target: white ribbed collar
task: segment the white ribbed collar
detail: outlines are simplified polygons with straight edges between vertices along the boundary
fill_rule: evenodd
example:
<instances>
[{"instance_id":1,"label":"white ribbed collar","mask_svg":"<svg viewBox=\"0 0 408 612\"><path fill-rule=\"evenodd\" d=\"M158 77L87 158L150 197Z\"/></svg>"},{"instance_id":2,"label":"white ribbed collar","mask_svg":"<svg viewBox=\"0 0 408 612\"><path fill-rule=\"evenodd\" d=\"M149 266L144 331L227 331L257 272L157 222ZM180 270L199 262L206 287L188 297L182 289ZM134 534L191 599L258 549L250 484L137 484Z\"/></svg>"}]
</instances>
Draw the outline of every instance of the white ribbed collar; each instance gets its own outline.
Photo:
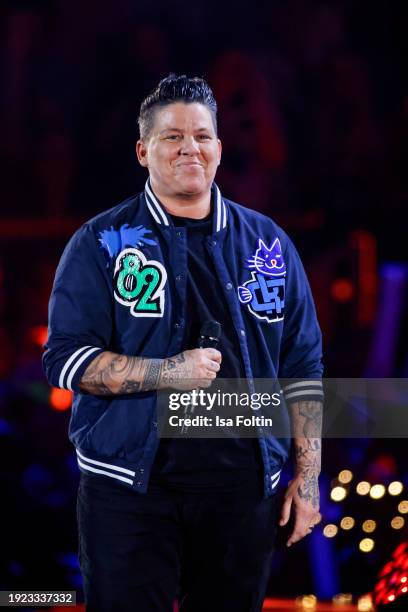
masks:
<instances>
[{"instance_id":1,"label":"white ribbed collar","mask_svg":"<svg viewBox=\"0 0 408 612\"><path fill-rule=\"evenodd\" d=\"M154 219L158 224L168 226L173 225L165 209L153 192L149 178L145 185L145 189L144 193L147 206ZM212 195L214 203L213 222L213 228L214 232L218 232L226 227L227 221L227 208L220 191L216 183L213 183L212 190Z\"/></svg>"}]
</instances>

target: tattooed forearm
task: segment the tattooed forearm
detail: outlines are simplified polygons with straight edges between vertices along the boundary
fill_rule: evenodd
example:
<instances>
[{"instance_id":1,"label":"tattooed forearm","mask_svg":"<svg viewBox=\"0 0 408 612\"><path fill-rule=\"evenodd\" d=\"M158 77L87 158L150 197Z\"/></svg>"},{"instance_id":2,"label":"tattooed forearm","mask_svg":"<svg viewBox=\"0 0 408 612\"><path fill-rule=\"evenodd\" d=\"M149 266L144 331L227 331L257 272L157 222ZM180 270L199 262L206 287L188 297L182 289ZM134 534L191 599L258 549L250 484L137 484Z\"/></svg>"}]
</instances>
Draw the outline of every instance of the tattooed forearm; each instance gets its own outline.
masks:
<instances>
[{"instance_id":1,"label":"tattooed forearm","mask_svg":"<svg viewBox=\"0 0 408 612\"><path fill-rule=\"evenodd\" d=\"M120 355L106 351L102 353L92 361L86 370L80 382L80 391L96 395L107 395L126 394L157 389L159 384L163 360L159 359L152 359Z\"/></svg>"},{"instance_id":2,"label":"tattooed forearm","mask_svg":"<svg viewBox=\"0 0 408 612\"><path fill-rule=\"evenodd\" d=\"M320 444L320 440L314 439L315 440L297 438L294 443L296 467L296 475L300 481L298 488L298 493L300 497L309 502L316 508L319 506L319 492L318 479L321 467Z\"/></svg>"},{"instance_id":3,"label":"tattooed forearm","mask_svg":"<svg viewBox=\"0 0 408 612\"><path fill-rule=\"evenodd\" d=\"M303 484L299 485L297 490L300 497L306 501L311 503L313 507L318 508L319 506L319 494L318 475L313 473L314 474L303 476L302 483Z\"/></svg>"},{"instance_id":4,"label":"tattooed forearm","mask_svg":"<svg viewBox=\"0 0 408 612\"><path fill-rule=\"evenodd\" d=\"M309 439L312 438L321 438L322 422L322 411L323 407L322 402L316 401L302 401L300 402L295 402L289 405L291 415L292 429L292 435L295 437L301 436Z\"/></svg>"},{"instance_id":5,"label":"tattooed forearm","mask_svg":"<svg viewBox=\"0 0 408 612\"><path fill-rule=\"evenodd\" d=\"M188 366L185 357L184 353L181 353L172 357L165 359L163 364L162 379L162 383L169 385L185 380L192 378L192 370L191 366Z\"/></svg>"},{"instance_id":6,"label":"tattooed forearm","mask_svg":"<svg viewBox=\"0 0 408 612\"><path fill-rule=\"evenodd\" d=\"M157 389L159 385L162 370L163 366L163 360L157 359L150 359L152 360L147 360L148 362L146 369L146 372L144 376L142 385L144 390Z\"/></svg>"},{"instance_id":7,"label":"tattooed forearm","mask_svg":"<svg viewBox=\"0 0 408 612\"><path fill-rule=\"evenodd\" d=\"M206 352L214 349L195 349L185 351L174 356L163 359L159 359L120 355L107 351L100 354L89 364L83 375L79 385L81 392L97 395L115 395L163 389L168 387L180 389L193 389L200 385L207 386L208 379L214 376L213 362L210 362Z\"/></svg>"},{"instance_id":8,"label":"tattooed forearm","mask_svg":"<svg viewBox=\"0 0 408 612\"><path fill-rule=\"evenodd\" d=\"M305 401L291 404L289 408L291 415L292 429L294 440L295 468L296 475L299 479L298 493L300 497L309 502L316 508L319 506L319 494L318 479L321 468L321 440L322 418L322 403L315 401Z\"/></svg>"}]
</instances>

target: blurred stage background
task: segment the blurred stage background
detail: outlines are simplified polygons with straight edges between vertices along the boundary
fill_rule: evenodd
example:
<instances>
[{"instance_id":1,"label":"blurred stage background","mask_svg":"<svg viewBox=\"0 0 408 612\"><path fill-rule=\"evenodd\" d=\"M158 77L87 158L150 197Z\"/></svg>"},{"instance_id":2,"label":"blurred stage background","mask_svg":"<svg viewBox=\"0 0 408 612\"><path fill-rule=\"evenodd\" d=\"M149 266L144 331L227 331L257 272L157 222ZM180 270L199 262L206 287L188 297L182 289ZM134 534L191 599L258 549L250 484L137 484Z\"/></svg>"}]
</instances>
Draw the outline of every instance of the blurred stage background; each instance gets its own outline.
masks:
<instances>
[{"instance_id":1,"label":"blurred stage background","mask_svg":"<svg viewBox=\"0 0 408 612\"><path fill-rule=\"evenodd\" d=\"M293 238L301 254L312 285L325 342L326 377L407 377L408 369L406 300L408 281L407 244L404 216L408 191L406 168L408 125L407 44L404 2L379 0L298 0L258 2L201 0L189 3L175 1L89 0L75 7L66 0L4 1L0 7L0 168L0 479L2 495L0 589L76 589L81 597L81 582L76 556L75 498L78 475L74 453L66 437L70 394L48 388L41 369L41 346L46 337L47 303L56 265L67 239L86 219L142 189L145 175L135 160L136 120L141 99L169 71L207 77L219 104L219 129L225 151L217 181L226 196L274 217ZM268 595L288 599L309 593L326 600L343 591L356 597L373 589L378 574L399 544L407 540L408 476L406 440L332 440L323 445L322 522L310 537L288 551L281 545L275 556ZM389 564L379 588L389 609L406 599L404 573L397 575ZM398 571L408 573L406 551L399 548Z\"/></svg>"}]
</instances>

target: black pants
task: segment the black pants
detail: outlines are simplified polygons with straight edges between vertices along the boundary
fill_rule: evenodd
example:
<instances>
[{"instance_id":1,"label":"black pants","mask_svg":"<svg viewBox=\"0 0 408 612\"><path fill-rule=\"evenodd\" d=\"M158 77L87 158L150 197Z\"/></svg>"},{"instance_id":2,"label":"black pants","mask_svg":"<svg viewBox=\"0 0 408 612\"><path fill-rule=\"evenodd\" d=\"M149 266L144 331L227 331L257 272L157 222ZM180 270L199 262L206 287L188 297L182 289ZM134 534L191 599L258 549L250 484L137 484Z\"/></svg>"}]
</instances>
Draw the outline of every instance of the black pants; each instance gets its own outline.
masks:
<instances>
[{"instance_id":1,"label":"black pants","mask_svg":"<svg viewBox=\"0 0 408 612\"><path fill-rule=\"evenodd\" d=\"M277 525L277 496L265 500L239 494L221 494L203 495L174 493L158 487L151 487L146 495L138 494L107 478L81 474L77 509L79 532L79 555L88 612L172 612L174 600L178 599L181 612L253 612L261 610L270 570Z\"/></svg>"}]
</instances>

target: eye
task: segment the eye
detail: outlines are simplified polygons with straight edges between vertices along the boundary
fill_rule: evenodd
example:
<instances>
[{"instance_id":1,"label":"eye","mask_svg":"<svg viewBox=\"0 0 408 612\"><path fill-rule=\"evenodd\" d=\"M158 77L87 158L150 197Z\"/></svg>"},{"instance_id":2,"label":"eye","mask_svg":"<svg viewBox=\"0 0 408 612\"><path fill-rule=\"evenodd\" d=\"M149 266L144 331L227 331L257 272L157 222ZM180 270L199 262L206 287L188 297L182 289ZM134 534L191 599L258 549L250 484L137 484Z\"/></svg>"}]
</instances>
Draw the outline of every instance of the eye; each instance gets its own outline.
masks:
<instances>
[{"instance_id":1,"label":"eye","mask_svg":"<svg viewBox=\"0 0 408 612\"><path fill-rule=\"evenodd\" d=\"M179 135L169 135L165 137L166 140L175 141L179 138Z\"/></svg>"},{"instance_id":2,"label":"eye","mask_svg":"<svg viewBox=\"0 0 408 612\"><path fill-rule=\"evenodd\" d=\"M199 140L203 141L207 140L211 140L211 137L209 135L205 134L200 134L198 137Z\"/></svg>"}]
</instances>

